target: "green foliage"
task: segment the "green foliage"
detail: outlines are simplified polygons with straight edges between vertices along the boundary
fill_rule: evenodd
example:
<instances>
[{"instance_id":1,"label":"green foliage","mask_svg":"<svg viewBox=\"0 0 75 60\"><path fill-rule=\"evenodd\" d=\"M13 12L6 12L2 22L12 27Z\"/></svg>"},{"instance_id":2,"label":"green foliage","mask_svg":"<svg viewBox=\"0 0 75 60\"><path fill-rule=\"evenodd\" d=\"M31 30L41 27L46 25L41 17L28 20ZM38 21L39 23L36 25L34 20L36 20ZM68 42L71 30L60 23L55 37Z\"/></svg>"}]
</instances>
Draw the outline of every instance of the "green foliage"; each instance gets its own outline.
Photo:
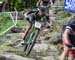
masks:
<instances>
[{"instance_id":1,"label":"green foliage","mask_svg":"<svg viewBox=\"0 0 75 60\"><path fill-rule=\"evenodd\" d=\"M26 26L29 24L28 21L24 20L19 20L21 21L18 21L17 27Z\"/></svg>"},{"instance_id":2,"label":"green foliage","mask_svg":"<svg viewBox=\"0 0 75 60\"><path fill-rule=\"evenodd\" d=\"M65 18L71 15L70 14L69 12L64 10L64 8L56 8L56 10L58 14L59 17L64 19Z\"/></svg>"},{"instance_id":3,"label":"green foliage","mask_svg":"<svg viewBox=\"0 0 75 60\"><path fill-rule=\"evenodd\" d=\"M65 18L71 15L70 14L68 11L67 11L61 11L61 18Z\"/></svg>"},{"instance_id":4,"label":"green foliage","mask_svg":"<svg viewBox=\"0 0 75 60\"><path fill-rule=\"evenodd\" d=\"M29 7L32 8L36 7L36 4L38 0L30 0Z\"/></svg>"},{"instance_id":5,"label":"green foliage","mask_svg":"<svg viewBox=\"0 0 75 60\"><path fill-rule=\"evenodd\" d=\"M4 0L6 4L7 3L10 7L10 11L15 9L13 8L16 7L18 11L21 11L25 9L26 7L25 8L26 0ZM28 8L32 8L36 7L36 4L38 0L28 0L27 4L28 6ZM9 2L10 2L10 3L9 4Z\"/></svg>"},{"instance_id":6,"label":"green foliage","mask_svg":"<svg viewBox=\"0 0 75 60\"><path fill-rule=\"evenodd\" d=\"M7 29L8 28L13 25L13 23L11 19L10 18L8 13L1 13L0 20L0 33Z\"/></svg>"},{"instance_id":7,"label":"green foliage","mask_svg":"<svg viewBox=\"0 0 75 60\"><path fill-rule=\"evenodd\" d=\"M10 46L4 45L0 45L0 52L6 51L10 51L8 50L13 51L21 51L19 50L21 49Z\"/></svg>"}]
</instances>

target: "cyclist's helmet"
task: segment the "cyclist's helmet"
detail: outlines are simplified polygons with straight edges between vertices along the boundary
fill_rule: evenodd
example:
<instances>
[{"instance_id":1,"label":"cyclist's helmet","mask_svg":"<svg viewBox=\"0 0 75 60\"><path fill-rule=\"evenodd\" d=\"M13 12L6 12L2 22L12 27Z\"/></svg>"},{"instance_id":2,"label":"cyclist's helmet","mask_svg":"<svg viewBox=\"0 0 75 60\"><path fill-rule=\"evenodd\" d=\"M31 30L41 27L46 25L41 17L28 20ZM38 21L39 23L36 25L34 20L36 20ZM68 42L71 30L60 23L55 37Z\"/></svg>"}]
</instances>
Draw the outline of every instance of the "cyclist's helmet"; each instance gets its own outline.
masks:
<instances>
[{"instance_id":1,"label":"cyclist's helmet","mask_svg":"<svg viewBox=\"0 0 75 60\"><path fill-rule=\"evenodd\" d=\"M41 6L38 10L44 13L46 8L42 7Z\"/></svg>"},{"instance_id":2,"label":"cyclist's helmet","mask_svg":"<svg viewBox=\"0 0 75 60\"><path fill-rule=\"evenodd\" d=\"M68 23L69 26L74 30L75 30L75 19L71 19Z\"/></svg>"}]
</instances>

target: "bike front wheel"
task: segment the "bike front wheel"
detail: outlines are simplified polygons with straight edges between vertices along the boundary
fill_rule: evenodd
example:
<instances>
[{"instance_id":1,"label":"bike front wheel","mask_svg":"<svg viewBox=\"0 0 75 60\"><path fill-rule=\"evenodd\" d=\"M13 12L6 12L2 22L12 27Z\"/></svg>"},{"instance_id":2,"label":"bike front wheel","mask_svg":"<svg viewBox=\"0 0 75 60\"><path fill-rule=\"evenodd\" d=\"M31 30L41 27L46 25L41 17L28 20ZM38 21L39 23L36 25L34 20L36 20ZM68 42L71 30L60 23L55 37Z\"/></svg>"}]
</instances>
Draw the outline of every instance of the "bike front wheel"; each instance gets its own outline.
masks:
<instances>
[{"instance_id":1,"label":"bike front wheel","mask_svg":"<svg viewBox=\"0 0 75 60\"><path fill-rule=\"evenodd\" d=\"M33 47L36 42L36 39L38 35L39 31L38 29L36 30L35 31L31 33L30 38L31 36L30 40L31 38L31 42L27 45L26 49L25 53L26 51L26 55L27 57L30 53Z\"/></svg>"}]
</instances>

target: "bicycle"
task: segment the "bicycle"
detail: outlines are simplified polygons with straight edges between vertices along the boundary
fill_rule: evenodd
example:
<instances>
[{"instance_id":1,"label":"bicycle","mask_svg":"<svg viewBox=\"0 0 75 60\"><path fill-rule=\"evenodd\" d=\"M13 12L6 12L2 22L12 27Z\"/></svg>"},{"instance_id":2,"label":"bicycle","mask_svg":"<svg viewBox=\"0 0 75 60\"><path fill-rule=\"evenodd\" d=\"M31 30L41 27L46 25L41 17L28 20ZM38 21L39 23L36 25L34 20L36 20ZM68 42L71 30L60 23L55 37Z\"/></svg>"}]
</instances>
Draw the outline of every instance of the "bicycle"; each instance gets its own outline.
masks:
<instances>
[{"instance_id":1,"label":"bicycle","mask_svg":"<svg viewBox=\"0 0 75 60\"><path fill-rule=\"evenodd\" d=\"M47 26L46 23L47 25L46 20L47 19L43 20L45 19L42 19L38 21L36 19L35 22L32 24L31 24L26 34L26 36L25 34L23 41L24 39L24 50L26 54L27 57L30 53L32 49L36 42L36 40L40 31L45 27Z\"/></svg>"}]
</instances>

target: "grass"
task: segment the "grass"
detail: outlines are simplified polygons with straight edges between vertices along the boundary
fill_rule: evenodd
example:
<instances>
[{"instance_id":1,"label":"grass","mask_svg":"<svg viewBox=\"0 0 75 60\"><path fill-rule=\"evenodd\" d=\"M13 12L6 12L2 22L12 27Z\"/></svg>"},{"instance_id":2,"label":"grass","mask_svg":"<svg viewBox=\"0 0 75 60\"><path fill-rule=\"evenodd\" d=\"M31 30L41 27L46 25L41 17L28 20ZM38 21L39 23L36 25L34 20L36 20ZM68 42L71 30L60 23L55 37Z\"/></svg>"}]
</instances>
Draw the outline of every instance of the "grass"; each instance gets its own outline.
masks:
<instances>
[{"instance_id":1,"label":"grass","mask_svg":"<svg viewBox=\"0 0 75 60\"><path fill-rule=\"evenodd\" d=\"M0 45L0 52L11 50L16 50L16 48L9 46L4 45Z\"/></svg>"},{"instance_id":2,"label":"grass","mask_svg":"<svg viewBox=\"0 0 75 60\"><path fill-rule=\"evenodd\" d=\"M0 33L1 33L13 25L14 25L14 24L10 17L9 13L3 12L0 14ZM17 27L27 26L28 24L29 23L25 20L18 20ZM8 31L4 34L0 36L0 39L4 38L2 37L4 36L8 33L10 33L10 30Z\"/></svg>"},{"instance_id":3,"label":"grass","mask_svg":"<svg viewBox=\"0 0 75 60\"><path fill-rule=\"evenodd\" d=\"M19 20L17 26L19 27L23 26L27 26L29 24L28 21L24 20Z\"/></svg>"}]
</instances>

